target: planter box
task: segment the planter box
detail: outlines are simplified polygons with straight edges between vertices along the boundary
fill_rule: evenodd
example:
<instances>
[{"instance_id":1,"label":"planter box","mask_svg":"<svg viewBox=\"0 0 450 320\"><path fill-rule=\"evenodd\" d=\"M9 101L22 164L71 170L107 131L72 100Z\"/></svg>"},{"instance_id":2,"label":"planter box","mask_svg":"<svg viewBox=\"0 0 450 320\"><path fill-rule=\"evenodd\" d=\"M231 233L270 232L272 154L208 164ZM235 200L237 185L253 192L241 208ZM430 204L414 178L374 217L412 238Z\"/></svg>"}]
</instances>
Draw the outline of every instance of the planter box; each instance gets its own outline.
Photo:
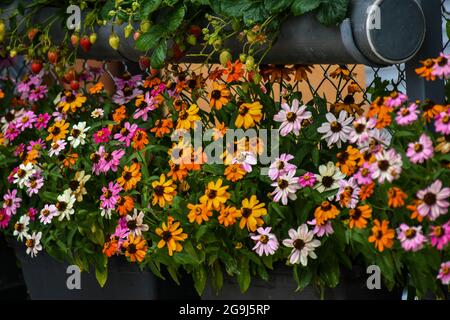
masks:
<instances>
[{"instance_id":1,"label":"planter box","mask_svg":"<svg viewBox=\"0 0 450 320\"><path fill-rule=\"evenodd\" d=\"M241 293L237 282L233 279L224 279L224 285L218 296L214 290L208 285L202 298L204 300L303 300L317 300L321 299L319 292L314 287L309 286L300 292L295 292L297 285L292 274L292 270L286 267L279 267L270 273L270 278L267 282L261 279L253 278L249 289L245 294ZM335 289L326 289L324 299L333 300L401 300L401 292L397 291L390 292L384 288L377 290L369 290L366 285L367 276L361 268L354 267L352 272L342 270L341 278L341 282Z\"/></svg>"},{"instance_id":2,"label":"planter box","mask_svg":"<svg viewBox=\"0 0 450 320\"><path fill-rule=\"evenodd\" d=\"M26 299L27 296L24 282L20 268L18 268L16 259L14 255L14 251L8 247L6 242L2 235L0 238L0 299Z\"/></svg>"},{"instance_id":3,"label":"planter box","mask_svg":"<svg viewBox=\"0 0 450 320\"><path fill-rule=\"evenodd\" d=\"M149 270L141 271L138 266L128 262L122 257L114 257L109 260L108 280L102 289L96 280L95 272L81 272L81 289L68 289L67 280L74 272L67 273L68 264L57 261L44 252L40 252L34 259L27 255L24 248L15 241L9 244L14 248L22 268L23 274L30 298L34 300L46 299L71 300L141 300L166 299L194 299L199 297L195 295L193 287L185 283L182 289L168 279L162 280L153 275Z\"/></svg>"}]
</instances>

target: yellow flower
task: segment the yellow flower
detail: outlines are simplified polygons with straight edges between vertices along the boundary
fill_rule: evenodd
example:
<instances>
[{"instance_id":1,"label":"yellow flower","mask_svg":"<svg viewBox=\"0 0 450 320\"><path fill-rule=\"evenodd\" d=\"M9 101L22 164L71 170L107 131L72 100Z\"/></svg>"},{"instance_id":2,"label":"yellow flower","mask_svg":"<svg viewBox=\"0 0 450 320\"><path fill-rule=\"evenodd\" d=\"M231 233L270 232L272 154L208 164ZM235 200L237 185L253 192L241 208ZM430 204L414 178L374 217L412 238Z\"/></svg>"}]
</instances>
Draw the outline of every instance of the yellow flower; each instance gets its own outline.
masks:
<instances>
[{"instance_id":1,"label":"yellow flower","mask_svg":"<svg viewBox=\"0 0 450 320\"><path fill-rule=\"evenodd\" d=\"M55 142L59 140L65 139L66 136L68 132L69 123L66 123L65 120L62 120L57 122L52 126L48 129L49 134L46 139L47 141L51 140Z\"/></svg>"},{"instance_id":2,"label":"yellow flower","mask_svg":"<svg viewBox=\"0 0 450 320\"><path fill-rule=\"evenodd\" d=\"M230 194L226 191L229 186L222 186L222 179L219 178L215 184L213 181L209 182L204 195L200 197L200 203L205 204L209 209L213 208L215 210L219 210L224 203L230 198Z\"/></svg>"},{"instance_id":3,"label":"yellow flower","mask_svg":"<svg viewBox=\"0 0 450 320\"><path fill-rule=\"evenodd\" d=\"M251 195L250 199L245 198L242 202L242 206L240 212L241 217L239 226L242 230L245 227L252 232L256 231L257 227L261 226L265 223L261 217L267 214L267 211L264 203L260 203L255 195Z\"/></svg>"},{"instance_id":4,"label":"yellow flower","mask_svg":"<svg viewBox=\"0 0 450 320\"><path fill-rule=\"evenodd\" d=\"M189 214L188 215L189 222L191 223L195 222L200 225L204 221L209 221L209 217L211 217L212 213L210 209L208 209L206 205L202 204L188 204L188 206L187 206L190 210Z\"/></svg>"},{"instance_id":5,"label":"yellow flower","mask_svg":"<svg viewBox=\"0 0 450 320\"><path fill-rule=\"evenodd\" d=\"M236 127L239 128L243 127L246 129L253 127L257 124L262 120L262 105L258 102L251 103L253 104L247 103L243 103L239 108L239 113L237 118L235 122Z\"/></svg>"},{"instance_id":6,"label":"yellow flower","mask_svg":"<svg viewBox=\"0 0 450 320\"><path fill-rule=\"evenodd\" d=\"M173 180L169 179L166 182L166 178L164 174L162 174L159 181L152 182L152 186L154 190L152 205L158 204L162 209L166 203L171 204L176 193L176 187L173 183Z\"/></svg>"},{"instance_id":7,"label":"yellow flower","mask_svg":"<svg viewBox=\"0 0 450 320\"><path fill-rule=\"evenodd\" d=\"M218 218L219 223L224 225L226 227L233 225L236 223L236 219L241 216L240 211L235 208L236 207L226 206L228 207L223 206L220 212L220 214Z\"/></svg>"},{"instance_id":8,"label":"yellow flower","mask_svg":"<svg viewBox=\"0 0 450 320\"><path fill-rule=\"evenodd\" d=\"M130 166L125 166L122 172L122 173L121 177L117 179L117 181L124 189L126 191L133 189L141 179L140 164L136 163L134 163Z\"/></svg>"},{"instance_id":9,"label":"yellow flower","mask_svg":"<svg viewBox=\"0 0 450 320\"><path fill-rule=\"evenodd\" d=\"M77 94L75 95L70 91L65 91L64 96L59 103L58 106L62 108L62 112L66 113L70 110L71 112L75 112L77 108L81 108L84 103L85 103L87 98L81 94Z\"/></svg>"},{"instance_id":10,"label":"yellow flower","mask_svg":"<svg viewBox=\"0 0 450 320\"><path fill-rule=\"evenodd\" d=\"M192 128L195 128L195 122L200 121L200 116L198 115L199 109L198 105L193 104L186 110L182 109L179 113L179 115L177 123L177 129L183 129L188 130Z\"/></svg>"},{"instance_id":11,"label":"yellow flower","mask_svg":"<svg viewBox=\"0 0 450 320\"><path fill-rule=\"evenodd\" d=\"M188 237L186 233L183 233L183 229L179 228L180 224L179 222L172 222L168 221L168 223L163 222L161 228L158 228L155 230L156 234L162 238L157 245L158 248L162 248L167 245L169 256L173 256L173 252L182 252L182 246L179 241L184 241Z\"/></svg>"},{"instance_id":12,"label":"yellow flower","mask_svg":"<svg viewBox=\"0 0 450 320\"><path fill-rule=\"evenodd\" d=\"M228 104L230 95L230 90L227 89L226 85L214 82L213 85L213 89L210 94L209 96L210 102L210 106L211 108L215 107L219 111L224 105Z\"/></svg>"},{"instance_id":13,"label":"yellow flower","mask_svg":"<svg viewBox=\"0 0 450 320\"><path fill-rule=\"evenodd\" d=\"M128 239L124 242L123 246L125 250L125 256L131 258L129 259L133 262L137 262L135 261L142 262L144 259L148 248L147 245L146 240L140 237L134 237L131 233L128 237Z\"/></svg>"}]
</instances>

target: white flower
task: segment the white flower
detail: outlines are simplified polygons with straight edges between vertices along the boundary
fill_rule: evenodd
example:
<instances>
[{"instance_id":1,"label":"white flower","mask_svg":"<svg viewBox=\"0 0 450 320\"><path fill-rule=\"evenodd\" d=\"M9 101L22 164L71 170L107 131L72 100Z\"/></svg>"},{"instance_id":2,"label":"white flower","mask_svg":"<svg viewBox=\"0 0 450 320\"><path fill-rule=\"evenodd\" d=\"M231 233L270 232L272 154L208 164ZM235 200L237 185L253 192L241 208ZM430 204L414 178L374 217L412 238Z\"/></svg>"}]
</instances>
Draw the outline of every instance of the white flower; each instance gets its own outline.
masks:
<instances>
[{"instance_id":1,"label":"white flower","mask_svg":"<svg viewBox=\"0 0 450 320\"><path fill-rule=\"evenodd\" d=\"M94 109L91 113L91 117L94 118L94 119L103 117L104 113L104 110L100 108L98 108Z\"/></svg>"},{"instance_id":2,"label":"white flower","mask_svg":"<svg viewBox=\"0 0 450 320\"><path fill-rule=\"evenodd\" d=\"M380 184L384 183L386 181L391 182L399 177L402 171L403 162L400 154L398 154L393 148L388 150L383 150L375 154L376 161L372 165L373 172L372 175L372 179L377 179Z\"/></svg>"},{"instance_id":3,"label":"white flower","mask_svg":"<svg viewBox=\"0 0 450 320\"><path fill-rule=\"evenodd\" d=\"M104 217L109 220L110 218L111 220L112 213L112 209L110 208L107 209L101 208L101 216Z\"/></svg>"},{"instance_id":4,"label":"white flower","mask_svg":"<svg viewBox=\"0 0 450 320\"><path fill-rule=\"evenodd\" d=\"M67 138L73 148L77 148L80 145L85 145L86 133L90 128L91 127L86 127L86 122L79 122L78 124L74 125L71 131L71 135Z\"/></svg>"},{"instance_id":5,"label":"white flower","mask_svg":"<svg viewBox=\"0 0 450 320\"><path fill-rule=\"evenodd\" d=\"M326 191L337 189L339 188L339 181L345 179L346 176L336 167L334 163L330 161L327 165L323 165L319 166L319 175L315 174L317 182L315 186L315 189L322 193Z\"/></svg>"},{"instance_id":6,"label":"white flower","mask_svg":"<svg viewBox=\"0 0 450 320\"><path fill-rule=\"evenodd\" d=\"M38 252L42 250L42 246L40 242L42 236L42 232L38 232L37 235L34 231L32 235L27 235L26 239L26 247L27 245L26 253L30 255L32 258L37 256Z\"/></svg>"},{"instance_id":7,"label":"white flower","mask_svg":"<svg viewBox=\"0 0 450 320\"><path fill-rule=\"evenodd\" d=\"M297 199L296 191L301 188L298 182L298 177L294 177L296 171L292 171L286 174L285 174L278 178L275 182L270 185L277 188L271 193L274 197L273 201L277 202L281 201L283 205L288 205L288 199L293 201Z\"/></svg>"},{"instance_id":8,"label":"white flower","mask_svg":"<svg viewBox=\"0 0 450 320\"><path fill-rule=\"evenodd\" d=\"M30 177L31 176L35 173L36 173L36 169L35 169L33 164L31 163L27 163L26 165L22 164L20 164L19 168L13 177L15 178L13 182L17 184L20 188L23 188Z\"/></svg>"},{"instance_id":9,"label":"white flower","mask_svg":"<svg viewBox=\"0 0 450 320\"><path fill-rule=\"evenodd\" d=\"M250 152L244 151L246 152L239 152L239 153L236 157L232 159L232 164L240 164L243 170L244 170L249 173L252 172L252 166L257 164L257 160L254 154Z\"/></svg>"},{"instance_id":10,"label":"white flower","mask_svg":"<svg viewBox=\"0 0 450 320\"><path fill-rule=\"evenodd\" d=\"M67 144L68 143L64 140L59 140L57 141L52 143L48 152L49 157L58 156L62 150L64 150L64 149Z\"/></svg>"},{"instance_id":11,"label":"white flower","mask_svg":"<svg viewBox=\"0 0 450 320\"><path fill-rule=\"evenodd\" d=\"M375 128L376 124L376 120L372 118L368 119L365 118L367 117L361 117L359 118L353 122L353 126L349 136L349 142L354 143L355 143L359 146L361 146L369 141L370 135L371 135L371 131Z\"/></svg>"},{"instance_id":12,"label":"white flower","mask_svg":"<svg viewBox=\"0 0 450 320\"><path fill-rule=\"evenodd\" d=\"M27 237L29 228L28 227L30 219L28 215L22 215L19 220L14 226L14 230L13 235L17 237L19 241L23 241L23 237Z\"/></svg>"},{"instance_id":13,"label":"white flower","mask_svg":"<svg viewBox=\"0 0 450 320\"><path fill-rule=\"evenodd\" d=\"M142 236L142 232L145 232L149 230L149 226L143 223L144 216L144 212L142 212L142 211L138 213L137 209L134 209L134 211L133 216L127 215L126 218L127 224L127 228L131 231L129 232L135 236L135 237L139 237Z\"/></svg>"},{"instance_id":14,"label":"white flower","mask_svg":"<svg viewBox=\"0 0 450 320\"><path fill-rule=\"evenodd\" d=\"M292 264L297 264L301 263L303 266L307 266L307 258L309 257L313 259L317 259L317 255L314 252L315 248L319 247L321 244L320 240L314 239L314 231L309 231L307 225L303 223L297 230L293 229L288 230L289 235L290 239L283 240L283 245L290 248L293 248L291 253L289 257L289 262Z\"/></svg>"},{"instance_id":15,"label":"white flower","mask_svg":"<svg viewBox=\"0 0 450 320\"><path fill-rule=\"evenodd\" d=\"M59 218L58 218L61 222L66 217L69 221L70 219L70 215L74 215L74 211L73 206L76 200L75 196L72 193L71 189L66 189L63 194L58 196L57 200L56 207L58 210L58 214Z\"/></svg>"},{"instance_id":16,"label":"white flower","mask_svg":"<svg viewBox=\"0 0 450 320\"><path fill-rule=\"evenodd\" d=\"M323 123L317 130L318 132L324 134L321 138L326 140L329 148L335 143L340 149L342 142L347 142L350 134L352 130L351 124L354 118L352 117L347 117L347 112L341 111L338 119L333 113L327 113L326 118L328 122Z\"/></svg>"},{"instance_id":17,"label":"white flower","mask_svg":"<svg viewBox=\"0 0 450 320\"><path fill-rule=\"evenodd\" d=\"M40 222L44 224L45 225L51 223L52 219L56 216L58 215L58 210L55 205L51 204L52 205L46 204L42 210L41 209L39 218Z\"/></svg>"},{"instance_id":18,"label":"white flower","mask_svg":"<svg viewBox=\"0 0 450 320\"><path fill-rule=\"evenodd\" d=\"M282 110L279 111L274 117L274 121L280 122L282 123L279 129L281 136L287 136L291 131L297 136L299 135L302 128L302 121L312 118L312 114L310 111L306 111L307 107L306 104L299 108L299 102L296 98L292 103L292 107L285 103L282 103L281 106Z\"/></svg>"}]
</instances>

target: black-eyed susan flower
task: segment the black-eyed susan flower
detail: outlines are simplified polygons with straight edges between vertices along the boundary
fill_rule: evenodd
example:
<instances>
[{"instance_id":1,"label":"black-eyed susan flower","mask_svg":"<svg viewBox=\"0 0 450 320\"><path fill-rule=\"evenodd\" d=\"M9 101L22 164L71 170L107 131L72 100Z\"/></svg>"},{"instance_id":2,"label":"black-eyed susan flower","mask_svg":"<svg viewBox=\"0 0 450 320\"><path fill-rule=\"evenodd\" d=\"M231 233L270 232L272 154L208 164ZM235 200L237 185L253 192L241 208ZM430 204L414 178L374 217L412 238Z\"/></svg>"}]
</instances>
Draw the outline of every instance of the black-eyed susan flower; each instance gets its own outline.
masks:
<instances>
[{"instance_id":1,"label":"black-eyed susan flower","mask_svg":"<svg viewBox=\"0 0 450 320\"><path fill-rule=\"evenodd\" d=\"M182 228L180 228L180 222L169 222L169 220L167 224L164 221L159 229L157 227L155 231L158 236L162 238L157 245L158 248L162 248L166 246L168 250L169 256L172 256L174 252L181 252L183 248L180 242L186 240L188 236L184 233Z\"/></svg>"},{"instance_id":2,"label":"black-eyed susan flower","mask_svg":"<svg viewBox=\"0 0 450 320\"><path fill-rule=\"evenodd\" d=\"M222 186L223 181L219 178L216 182L211 181L208 184L204 195L200 197L200 203L205 204L209 208L211 208L215 210L219 210L222 205L230 198L230 194L226 191L229 186Z\"/></svg>"},{"instance_id":3,"label":"black-eyed susan flower","mask_svg":"<svg viewBox=\"0 0 450 320\"><path fill-rule=\"evenodd\" d=\"M256 196L252 195L249 200L248 197L242 201L242 205L240 211L240 221L239 226L242 230L245 226L250 232L254 232L260 225L261 227L264 223L262 216L267 215L267 210L264 203L260 203Z\"/></svg>"},{"instance_id":4,"label":"black-eyed susan flower","mask_svg":"<svg viewBox=\"0 0 450 320\"><path fill-rule=\"evenodd\" d=\"M134 163L130 166L125 166L122 172L122 176L117 179L117 181L121 187L122 186L125 191L131 190L132 189L136 187L137 184L141 179L140 163Z\"/></svg>"},{"instance_id":5,"label":"black-eyed susan flower","mask_svg":"<svg viewBox=\"0 0 450 320\"><path fill-rule=\"evenodd\" d=\"M65 139L66 136L68 132L69 124L65 120L61 120L54 123L48 130L49 134L46 138L47 142L48 141L52 140L52 142L56 142L56 141Z\"/></svg>"},{"instance_id":6,"label":"black-eyed susan flower","mask_svg":"<svg viewBox=\"0 0 450 320\"><path fill-rule=\"evenodd\" d=\"M136 237L131 234L130 233L127 240L123 243L123 247L125 250L125 256L129 258L131 262L137 262L135 261L141 262L143 261L146 255L148 247L147 244L146 240L140 237Z\"/></svg>"},{"instance_id":7,"label":"black-eyed susan flower","mask_svg":"<svg viewBox=\"0 0 450 320\"><path fill-rule=\"evenodd\" d=\"M166 179L166 175L162 174L159 181L152 182L152 187L154 191L153 195L152 206L158 204L162 209L166 204L171 204L176 193L176 187L174 184L172 179Z\"/></svg>"},{"instance_id":8,"label":"black-eyed susan flower","mask_svg":"<svg viewBox=\"0 0 450 320\"><path fill-rule=\"evenodd\" d=\"M253 103L244 103L239 106L238 116L235 121L236 128L243 128L248 129L253 127L260 123L263 117L262 112L262 106L258 101Z\"/></svg>"}]
</instances>

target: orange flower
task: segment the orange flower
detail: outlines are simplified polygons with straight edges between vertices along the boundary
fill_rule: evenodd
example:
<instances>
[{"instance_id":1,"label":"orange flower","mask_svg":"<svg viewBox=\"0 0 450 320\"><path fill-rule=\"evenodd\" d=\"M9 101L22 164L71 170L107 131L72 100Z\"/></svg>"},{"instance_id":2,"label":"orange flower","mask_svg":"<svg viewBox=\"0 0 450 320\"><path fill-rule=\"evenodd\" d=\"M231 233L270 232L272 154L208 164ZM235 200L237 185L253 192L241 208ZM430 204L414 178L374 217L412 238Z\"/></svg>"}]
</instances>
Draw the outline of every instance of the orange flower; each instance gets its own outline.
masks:
<instances>
[{"instance_id":1,"label":"orange flower","mask_svg":"<svg viewBox=\"0 0 450 320\"><path fill-rule=\"evenodd\" d=\"M348 176L353 175L357 167L358 167L363 164L363 159L361 155L359 150L351 146L348 146L346 150L341 152L337 154L337 158L338 162L337 162L336 166L340 168L341 172Z\"/></svg>"},{"instance_id":2,"label":"orange flower","mask_svg":"<svg viewBox=\"0 0 450 320\"><path fill-rule=\"evenodd\" d=\"M90 88L89 89L89 93L91 94L95 94L100 93L103 89L104 87L103 83L99 81L99 82L95 84L95 85Z\"/></svg>"},{"instance_id":3,"label":"orange flower","mask_svg":"<svg viewBox=\"0 0 450 320\"><path fill-rule=\"evenodd\" d=\"M356 207L358 208L350 209L349 214L350 214L349 225L350 229L353 229L354 227L358 229L362 229L366 228L367 224L367 219L371 218L372 214L372 208L368 205L364 205L360 206Z\"/></svg>"},{"instance_id":4,"label":"orange flower","mask_svg":"<svg viewBox=\"0 0 450 320\"><path fill-rule=\"evenodd\" d=\"M140 129L136 130L132 140L133 141L132 146L134 150L142 150L149 142L147 133L143 129Z\"/></svg>"},{"instance_id":5,"label":"orange flower","mask_svg":"<svg viewBox=\"0 0 450 320\"><path fill-rule=\"evenodd\" d=\"M140 164L136 163L134 163L130 166L125 166L122 172L122 173L121 177L117 179L117 181L124 189L126 191L133 189L141 179Z\"/></svg>"},{"instance_id":6,"label":"orange flower","mask_svg":"<svg viewBox=\"0 0 450 320\"><path fill-rule=\"evenodd\" d=\"M0 89L0 99L3 99L5 96L4 92Z\"/></svg>"},{"instance_id":7,"label":"orange flower","mask_svg":"<svg viewBox=\"0 0 450 320\"><path fill-rule=\"evenodd\" d=\"M203 221L209 221L209 217L213 216L212 215L212 212L206 205L202 204L188 204L187 208L191 210L190 211L188 215L189 222L192 223L195 221L198 225L201 225Z\"/></svg>"},{"instance_id":8,"label":"orange flower","mask_svg":"<svg viewBox=\"0 0 450 320\"><path fill-rule=\"evenodd\" d=\"M121 217L125 216L133 210L134 206L134 201L132 197L127 195L125 196L120 196L118 201L117 204L117 211Z\"/></svg>"},{"instance_id":9,"label":"orange flower","mask_svg":"<svg viewBox=\"0 0 450 320\"><path fill-rule=\"evenodd\" d=\"M128 239L124 242L123 247L125 250L125 256L130 258L131 262L137 262L135 261L141 262L143 261L146 255L148 247L147 244L146 240L140 237L134 237L131 233L128 237Z\"/></svg>"},{"instance_id":10,"label":"orange flower","mask_svg":"<svg viewBox=\"0 0 450 320\"><path fill-rule=\"evenodd\" d=\"M69 168L73 167L76 163L78 159L78 155L77 153L74 153L66 155L63 161L63 166L67 168Z\"/></svg>"},{"instance_id":11,"label":"orange flower","mask_svg":"<svg viewBox=\"0 0 450 320\"><path fill-rule=\"evenodd\" d=\"M374 243L376 249L377 249L381 252L383 252L385 248L391 248L393 245L393 240L395 236L395 229L388 229L389 221L385 220L381 222L377 219L375 219L372 229L372 234L368 240L370 243Z\"/></svg>"},{"instance_id":12,"label":"orange flower","mask_svg":"<svg viewBox=\"0 0 450 320\"><path fill-rule=\"evenodd\" d=\"M435 104L434 102L429 99L425 101L425 106L424 104L422 108L423 112L422 117L425 121L430 122L434 119L437 115L446 110L446 108L442 105Z\"/></svg>"},{"instance_id":13,"label":"orange flower","mask_svg":"<svg viewBox=\"0 0 450 320\"><path fill-rule=\"evenodd\" d=\"M154 206L157 204L163 209L166 204L171 204L173 201L173 199L177 193L176 190L176 185L174 185L173 180L169 179L166 182L166 177L163 173L160 177L159 181L152 181L152 187L154 190L152 202Z\"/></svg>"},{"instance_id":14,"label":"orange flower","mask_svg":"<svg viewBox=\"0 0 450 320\"><path fill-rule=\"evenodd\" d=\"M218 216L218 220L220 224L224 225L226 227L233 225L236 223L236 219L241 216L241 214L237 208L229 206L225 207L223 205L220 211L220 215Z\"/></svg>"},{"instance_id":15,"label":"orange flower","mask_svg":"<svg viewBox=\"0 0 450 320\"><path fill-rule=\"evenodd\" d=\"M102 252L108 257L110 257L117 253L118 247L118 243L117 239L114 238L109 241L105 242Z\"/></svg>"},{"instance_id":16,"label":"orange flower","mask_svg":"<svg viewBox=\"0 0 450 320\"><path fill-rule=\"evenodd\" d=\"M366 185L362 185L360 190L360 194L359 195L361 200L363 201L369 198L373 195L375 186L375 183L372 182L372 183Z\"/></svg>"},{"instance_id":17,"label":"orange flower","mask_svg":"<svg viewBox=\"0 0 450 320\"><path fill-rule=\"evenodd\" d=\"M230 90L227 89L226 85L214 82L213 85L213 89L210 94L209 96L210 102L210 108L214 107L218 110L220 110L224 105L228 104L230 95Z\"/></svg>"},{"instance_id":18,"label":"orange flower","mask_svg":"<svg viewBox=\"0 0 450 320\"><path fill-rule=\"evenodd\" d=\"M433 59L426 59L428 60L420 61L422 63L422 67L416 69L415 71L419 77L425 78L428 81L434 81L436 78L432 73L435 62Z\"/></svg>"},{"instance_id":19,"label":"orange flower","mask_svg":"<svg viewBox=\"0 0 450 320\"><path fill-rule=\"evenodd\" d=\"M237 60L233 63L230 61L227 62L227 68L224 72L224 74L228 76L226 80L228 82L238 81L244 74L243 65L239 60Z\"/></svg>"},{"instance_id":20,"label":"orange flower","mask_svg":"<svg viewBox=\"0 0 450 320\"><path fill-rule=\"evenodd\" d=\"M391 115L392 109L386 106L385 106L384 102L386 101L386 97L378 97L371 105L371 106L368 112L367 117L370 118L376 117L377 118L377 122L376 126L379 130L388 126L392 123L392 119Z\"/></svg>"},{"instance_id":21,"label":"orange flower","mask_svg":"<svg viewBox=\"0 0 450 320\"><path fill-rule=\"evenodd\" d=\"M227 166L224 172L226 179L232 182L236 182L240 180L245 176L246 172L241 166L240 164L232 164L228 166Z\"/></svg>"},{"instance_id":22,"label":"orange flower","mask_svg":"<svg viewBox=\"0 0 450 320\"><path fill-rule=\"evenodd\" d=\"M400 188L396 187L393 187L388 190L388 203L389 207L394 208L396 208L403 207L405 203L404 200L408 197L406 193L404 193Z\"/></svg>"},{"instance_id":23,"label":"orange flower","mask_svg":"<svg viewBox=\"0 0 450 320\"><path fill-rule=\"evenodd\" d=\"M183 181L186 177L188 175L188 171L184 165L182 164L176 164L171 160L169 160L169 164L171 169L167 175L173 179L175 181Z\"/></svg>"},{"instance_id":24,"label":"orange flower","mask_svg":"<svg viewBox=\"0 0 450 320\"><path fill-rule=\"evenodd\" d=\"M115 110L112 117L114 122L120 123L120 122L128 117L126 113L126 107L123 105L119 107L115 109Z\"/></svg>"},{"instance_id":25,"label":"orange flower","mask_svg":"<svg viewBox=\"0 0 450 320\"><path fill-rule=\"evenodd\" d=\"M171 119L170 118L168 119L164 119L160 120L158 119L155 124L155 127L150 130L152 132L158 137L161 138L165 135L170 133L172 128L173 128L173 123Z\"/></svg>"},{"instance_id":26,"label":"orange flower","mask_svg":"<svg viewBox=\"0 0 450 320\"><path fill-rule=\"evenodd\" d=\"M299 64L293 66L293 68L295 72L294 79L295 81L299 81L302 82L303 80L307 81L308 79L308 73L312 73L313 66L305 65L297 65Z\"/></svg>"},{"instance_id":27,"label":"orange flower","mask_svg":"<svg viewBox=\"0 0 450 320\"><path fill-rule=\"evenodd\" d=\"M356 104L355 99L353 94L349 94L344 98L343 102L338 102L332 105L332 111L337 114L341 111L343 110L347 112L348 114L352 115L356 114L361 115L365 112L362 108L363 103L357 103Z\"/></svg>"},{"instance_id":28,"label":"orange flower","mask_svg":"<svg viewBox=\"0 0 450 320\"><path fill-rule=\"evenodd\" d=\"M212 71L211 71L208 78L213 81L217 81L215 80L220 79L225 71L225 69L217 68L216 68Z\"/></svg>"},{"instance_id":29,"label":"orange flower","mask_svg":"<svg viewBox=\"0 0 450 320\"><path fill-rule=\"evenodd\" d=\"M215 120L215 125L213 129L213 140L216 141L225 136L227 129L227 128L224 122L220 122L216 117Z\"/></svg>"},{"instance_id":30,"label":"orange flower","mask_svg":"<svg viewBox=\"0 0 450 320\"><path fill-rule=\"evenodd\" d=\"M332 205L329 201L324 201L320 206L316 208L314 214L316 221L316 223L322 225L326 222L335 218L339 215L340 211L338 210L336 206Z\"/></svg>"},{"instance_id":31,"label":"orange flower","mask_svg":"<svg viewBox=\"0 0 450 320\"><path fill-rule=\"evenodd\" d=\"M332 72L330 74L331 77L334 78L342 77L345 80L350 80L351 76L356 76L356 74L352 74L348 67L345 65L341 65L338 67Z\"/></svg>"},{"instance_id":32,"label":"orange flower","mask_svg":"<svg viewBox=\"0 0 450 320\"><path fill-rule=\"evenodd\" d=\"M270 64L268 65L261 65L260 68L260 73L263 78L265 81L269 81L273 83L277 82L281 82L283 80L290 82L291 80L291 75L294 70L293 68L288 67L284 65L280 65Z\"/></svg>"},{"instance_id":33,"label":"orange flower","mask_svg":"<svg viewBox=\"0 0 450 320\"><path fill-rule=\"evenodd\" d=\"M183 247L180 242L185 240L189 236L185 233L183 233L183 229L178 227L180 227L180 222L175 222L169 219L167 224L163 222L161 228L156 228L155 232L158 236L162 238L157 245L158 248L162 248L167 245L169 256L172 256L174 252L181 252Z\"/></svg>"},{"instance_id":34,"label":"orange flower","mask_svg":"<svg viewBox=\"0 0 450 320\"><path fill-rule=\"evenodd\" d=\"M414 199L412 203L406 206L407 209L412 212L411 217L411 219L415 219L419 221L420 222L422 222L424 218L422 215L420 215L417 209L418 207L422 202L422 201L418 199Z\"/></svg>"}]
</instances>

